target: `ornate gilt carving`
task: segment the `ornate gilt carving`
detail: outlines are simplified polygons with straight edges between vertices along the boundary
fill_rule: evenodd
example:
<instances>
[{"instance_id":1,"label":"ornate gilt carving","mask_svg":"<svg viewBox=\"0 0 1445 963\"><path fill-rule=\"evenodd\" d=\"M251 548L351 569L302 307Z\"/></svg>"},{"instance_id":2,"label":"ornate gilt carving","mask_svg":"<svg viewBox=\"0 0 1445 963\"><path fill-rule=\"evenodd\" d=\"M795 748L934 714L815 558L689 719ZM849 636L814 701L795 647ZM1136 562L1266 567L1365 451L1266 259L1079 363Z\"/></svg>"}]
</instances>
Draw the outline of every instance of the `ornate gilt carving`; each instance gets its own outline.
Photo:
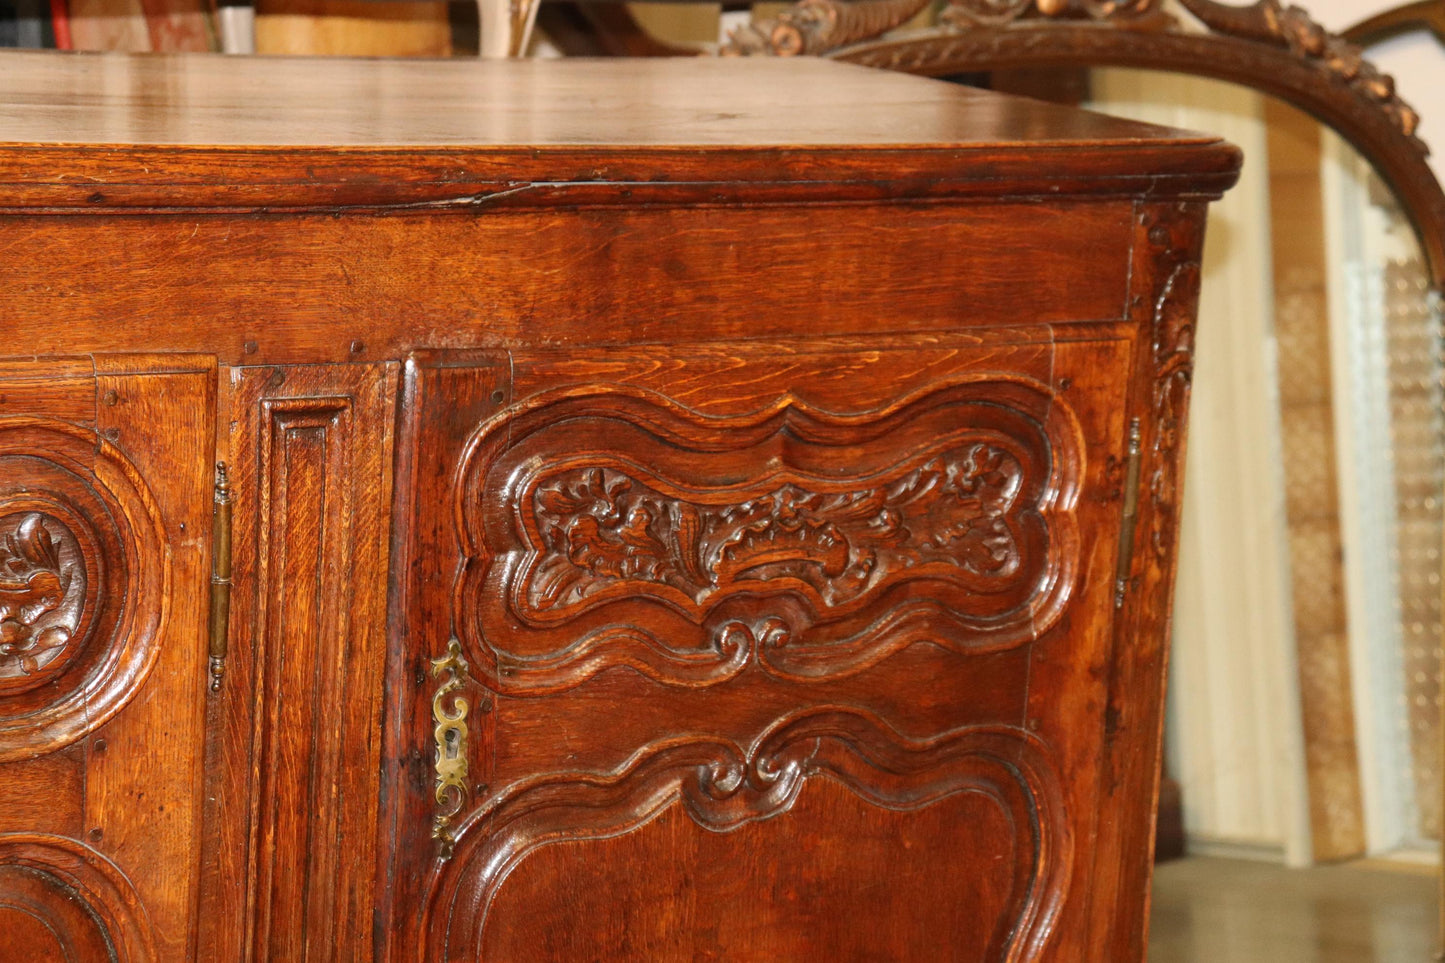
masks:
<instances>
[{"instance_id":1,"label":"ornate gilt carving","mask_svg":"<svg viewBox=\"0 0 1445 963\"><path fill-rule=\"evenodd\" d=\"M432 838L438 840L440 856L445 859L451 856L454 839L450 826L471 797L468 762L468 732L467 719L471 707L467 699L457 694L463 687L468 668L458 640L454 638L449 641L447 654L430 662L432 678L445 678L434 694L432 700L435 748L435 802L438 810L433 819Z\"/></svg>"},{"instance_id":2,"label":"ornate gilt carving","mask_svg":"<svg viewBox=\"0 0 1445 963\"><path fill-rule=\"evenodd\" d=\"M773 19L744 24L734 29L722 51L726 55L772 54L782 56L823 53L881 35L896 28L921 12L930 0L802 0Z\"/></svg>"},{"instance_id":3,"label":"ornate gilt carving","mask_svg":"<svg viewBox=\"0 0 1445 963\"><path fill-rule=\"evenodd\" d=\"M941 21L950 26L965 28L971 25L1000 25L1023 19L1068 19L1129 22L1149 18L1146 22L1153 24L1158 22L1162 0L1048 0L952 0L941 13Z\"/></svg>"},{"instance_id":4,"label":"ornate gilt carving","mask_svg":"<svg viewBox=\"0 0 1445 963\"><path fill-rule=\"evenodd\" d=\"M467 558L459 577L454 618L461 641L480 677L496 691L539 692L574 686L609 666L625 665L673 685L704 685L731 678L751 663L783 678L812 679L855 673L916 642L976 653L1020 644L1050 626L1072 587L1077 542L1072 509L1081 457L1066 404L1041 385L1002 378L942 386L874 413L841 416L786 401L778 409L747 416L707 418L651 393L607 387L538 398L483 427L462 464L457 509ZM761 598L767 623L752 624Z\"/></svg>"},{"instance_id":5,"label":"ornate gilt carving","mask_svg":"<svg viewBox=\"0 0 1445 963\"><path fill-rule=\"evenodd\" d=\"M1013 875L1010 920L997 927L1004 945L991 948L990 959L1035 959L1043 951L1068 888L1073 851L1054 763L1044 745L1023 730L1004 727L966 728L915 741L860 709L808 708L774 723L747 748L725 739L690 736L663 740L642 748L620 770L604 773L553 773L527 779L498 791L458 825L456 858L433 873L427 907L430 936L428 959L473 958L484 943L489 910L498 887L540 846L610 837L637 829L669 806L680 806L698 825L717 832L786 813L811 779L834 779L874 807L903 812L921 809L961 791L977 792L1000 808L1013 828L1014 865L1028 870Z\"/></svg>"},{"instance_id":6,"label":"ornate gilt carving","mask_svg":"<svg viewBox=\"0 0 1445 963\"><path fill-rule=\"evenodd\" d=\"M78 627L85 594L84 564L78 559L79 547L73 535L57 520L35 511L0 518L0 676L33 675L57 656L72 640Z\"/></svg>"},{"instance_id":7,"label":"ornate gilt carving","mask_svg":"<svg viewBox=\"0 0 1445 963\"><path fill-rule=\"evenodd\" d=\"M775 17L735 27L721 51L724 55L828 55L851 45L877 39L920 14L929 4L924 0L801 0ZM1173 20L1159 12L1163 0L950 0L938 16L943 29L962 30L977 27L1003 27L1018 21L1046 20L1117 21L1123 24L1156 28Z\"/></svg>"},{"instance_id":8,"label":"ornate gilt carving","mask_svg":"<svg viewBox=\"0 0 1445 963\"><path fill-rule=\"evenodd\" d=\"M1301 59L1318 64L1332 77L1374 103L1423 154L1426 147L1415 135L1419 122L1418 114L1396 94L1394 80L1365 59L1359 47L1328 31L1299 6L1285 5L1278 0L1260 0L1245 8L1204 0L1179 0L1182 6L1216 34L1283 47Z\"/></svg>"}]
</instances>

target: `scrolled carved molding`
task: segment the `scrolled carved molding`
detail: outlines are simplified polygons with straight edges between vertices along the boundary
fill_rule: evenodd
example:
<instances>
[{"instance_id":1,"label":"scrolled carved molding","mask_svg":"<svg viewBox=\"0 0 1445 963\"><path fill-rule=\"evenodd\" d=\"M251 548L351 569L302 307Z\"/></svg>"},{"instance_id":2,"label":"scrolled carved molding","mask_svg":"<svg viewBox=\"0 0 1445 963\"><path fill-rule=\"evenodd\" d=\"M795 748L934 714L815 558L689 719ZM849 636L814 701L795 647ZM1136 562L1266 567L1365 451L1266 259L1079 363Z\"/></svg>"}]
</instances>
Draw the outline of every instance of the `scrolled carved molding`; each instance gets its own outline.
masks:
<instances>
[{"instance_id":1,"label":"scrolled carved molding","mask_svg":"<svg viewBox=\"0 0 1445 963\"><path fill-rule=\"evenodd\" d=\"M801 0L775 17L736 27L719 51L726 56L749 55L833 55L851 46L877 40L921 13L930 5L922 0ZM1002 27L1017 23L1057 21L1115 22L1126 27L1157 29L1174 21L1161 12L1161 0L951 0L939 14L939 30L964 30L976 27Z\"/></svg>"},{"instance_id":2,"label":"scrolled carved molding","mask_svg":"<svg viewBox=\"0 0 1445 963\"><path fill-rule=\"evenodd\" d=\"M1361 49L1338 35L1332 34L1312 18L1306 10L1296 5L1287 6L1277 0L1259 0L1246 8L1206 0L1179 0L1180 4L1214 34L1283 47L1298 58L1308 63L1313 63L1361 97L1373 102L1423 156L1429 149L1416 135L1419 115L1398 97L1393 79L1366 60Z\"/></svg>"},{"instance_id":3,"label":"scrolled carved molding","mask_svg":"<svg viewBox=\"0 0 1445 963\"><path fill-rule=\"evenodd\" d=\"M1194 325L1200 286L1202 235L1194 220L1162 216L1157 212L1146 216L1142 227L1159 246L1155 256L1156 286L1150 306L1150 340L1153 368L1153 430L1150 460L1154 467L1148 483L1148 494L1153 504L1150 545L1160 564L1167 565L1173 557L1179 528L1179 494L1182 483L1182 447L1193 374Z\"/></svg>"},{"instance_id":4,"label":"scrolled carved molding","mask_svg":"<svg viewBox=\"0 0 1445 963\"><path fill-rule=\"evenodd\" d=\"M583 467L551 475L535 490L533 515L546 543L525 592L529 613L582 604L589 596L618 586L671 586L699 605L718 591L741 582L790 576L808 584L828 607L848 603L866 591L879 568L909 568L934 562L958 567L980 578L1009 577L1020 568L1020 538L1010 525L1023 483L1023 465L1010 451L980 442L941 454L889 484L827 493L789 482L752 499L719 505L673 497L622 471L605 467Z\"/></svg>"},{"instance_id":5,"label":"scrolled carved molding","mask_svg":"<svg viewBox=\"0 0 1445 963\"><path fill-rule=\"evenodd\" d=\"M1016 877L1009 902L1013 913L999 924L988 959L1036 959L1043 952L1067 892L1074 852L1053 760L1044 744L1025 731L1007 727L964 728L926 739L907 738L876 717L860 710L826 706L806 709L776 722L748 746L709 737L678 737L643 746L621 769L607 773L552 773L527 779L498 791L459 825L455 857L434 867L425 908L426 960L481 960L490 908L507 877L541 846L610 837L635 830L669 807L679 806L700 826L717 832L787 813L811 779L834 779L872 806L900 812L919 810L959 792L980 793L995 804L1014 828L1015 865L1029 868Z\"/></svg>"},{"instance_id":6,"label":"scrolled carved molding","mask_svg":"<svg viewBox=\"0 0 1445 963\"><path fill-rule=\"evenodd\" d=\"M1282 48L1303 62L1314 65L1360 97L1374 104L1421 154L1429 151L1416 136L1419 115L1398 97L1393 79L1370 64L1359 47L1321 27L1303 8L1273 0L1259 0L1250 6L1234 6L1207 0L1177 0L1209 32L1218 37ZM774 18L737 28L721 51L730 55L839 55L849 46L876 41L922 11L928 4L912 0L803 0ZM932 33L940 35L980 28L1005 29L1015 25L1047 32L1051 23L1096 25L1104 29L1188 33L1175 17L1164 12L1161 0L949 0ZM910 37L903 43L916 43L926 38Z\"/></svg>"},{"instance_id":7,"label":"scrolled carved molding","mask_svg":"<svg viewBox=\"0 0 1445 963\"><path fill-rule=\"evenodd\" d=\"M929 0L869 0L850 2L843 0L801 0L797 4L773 19L741 25L733 30L722 50L723 55L744 55L767 54L782 56L821 54L881 35L900 26L927 7Z\"/></svg>"},{"instance_id":8,"label":"scrolled carved molding","mask_svg":"<svg viewBox=\"0 0 1445 963\"><path fill-rule=\"evenodd\" d=\"M153 665L166 615L170 570L169 547L156 505L143 479L122 453L87 428L42 418L0 417L0 640L0 761L29 757L68 745L103 724L136 694Z\"/></svg>"},{"instance_id":9,"label":"scrolled carved molding","mask_svg":"<svg viewBox=\"0 0 1445 963\"><path fill-rule=\"evenodd\" d=\"M1082 467L1077 428L1064 401L1040 384L999 376L934 387L875 412L836 416L785 398L769 410L746 416L703 416L654 393L607 385L540 395L481 426L462 461L456 511L465 559L457 581L453 621L476 676L497 691L543 693L573 686L609 667L626 665L663 683L704 686L731 678L750 665L795 681L859 672L909 645L925 642L962 652L994 651L1028 641L1053 624L1073 588L1078 548L1073 508Z\"/></svg>"},{"instance_id":10,"label":"scrolled carved molding","mask_svg":"<svg viewBox=\"0 0 1445 963\"><path fill-rule=\"evenodd\" d=\"M53 949L57 958L108 959L121 963L150 963L157 958L153 930L143 904L127 876L105 856L78 841L64 837L35 833L0 834L0 925L25 933L34 952ZM50 947L45 946L47 937L55 941Z\"/></svg>"}]
</instances>

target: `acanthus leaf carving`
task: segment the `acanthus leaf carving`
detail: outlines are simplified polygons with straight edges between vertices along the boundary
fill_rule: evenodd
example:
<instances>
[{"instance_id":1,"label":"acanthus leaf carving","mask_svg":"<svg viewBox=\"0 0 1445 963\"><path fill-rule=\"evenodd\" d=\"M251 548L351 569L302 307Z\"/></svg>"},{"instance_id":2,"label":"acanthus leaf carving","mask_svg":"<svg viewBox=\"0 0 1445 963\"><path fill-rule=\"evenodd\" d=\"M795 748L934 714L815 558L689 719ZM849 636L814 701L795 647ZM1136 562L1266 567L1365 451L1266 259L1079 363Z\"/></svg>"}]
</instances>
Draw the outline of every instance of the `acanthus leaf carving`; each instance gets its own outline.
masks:
<instances>
[{"instance_id":1,"label":"acanthus leaf carving","mask_svg":"<svg viewBox=\"0 0 1445 963\"><path fill-rule=\"evenodd\" d=\"M579 602L601 587L622 582L669 584L699 602L737 583L789 577L808 582L829 606L856 599L889 571L932 562L957 565L977 576L1007 578L1020 568L1020 548L1010 520L1022 485L1022 466L1010 452L982 443L935 457L890 485L833 493L811 491L797 484L785 484L758 498L721 506L701 505L663 495L641 481L611 468L574 469L548 478L537 490L535 516L547 545L528 590L528 602L538 610Z\"/></svg>"},{"instance_id":2,"label":"acanthus leaf carving","mask_svg":"<svg viewBox=\"0 0 1445 963\"><path fill-rule=\"evenodd\" d=\"M68 551L65 563L49 526L59 524L38 512L31 512L0 519L0 637L0 675L35 674L42 664L70 642L79 624L79 605L64 606L78 577L83 594L84 575ZM67 547L74 540L66 531Z\"/></svg>"}]
</instances>

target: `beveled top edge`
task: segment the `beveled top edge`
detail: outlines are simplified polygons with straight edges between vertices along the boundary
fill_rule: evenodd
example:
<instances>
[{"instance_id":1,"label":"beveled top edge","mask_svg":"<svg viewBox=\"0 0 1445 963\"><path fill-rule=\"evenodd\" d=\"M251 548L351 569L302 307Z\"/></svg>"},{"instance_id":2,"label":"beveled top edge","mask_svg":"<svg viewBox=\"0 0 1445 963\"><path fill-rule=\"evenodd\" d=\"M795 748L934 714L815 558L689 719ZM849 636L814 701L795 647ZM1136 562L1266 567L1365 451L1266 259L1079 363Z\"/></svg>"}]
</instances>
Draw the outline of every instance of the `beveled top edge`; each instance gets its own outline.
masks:
<instances>
[{"instance_id":1,"label":"beveled top edge","mask_svg":"<svg viewBox=\"0 0 1445 963\"><path fill-rule=\"evenodd\" d=\"M812 59L412 60L89 54L9 50L0 54L0 206L303 206L314 203L391 205L413 198L428 204L545 185L646 184L654 194L662 185L774 184L817 194L829 184L858 183L883 196L950 193L949 185L970 184L969 193L1134 192L1139 178L1205 178L1188 190L1158 181L1152 192L1216 193L1231 183L1239 153L1216 137L1128 121L922 78ZM232 187L247 195L218 198L214 192Z\"/></svg>"}]
</instances>

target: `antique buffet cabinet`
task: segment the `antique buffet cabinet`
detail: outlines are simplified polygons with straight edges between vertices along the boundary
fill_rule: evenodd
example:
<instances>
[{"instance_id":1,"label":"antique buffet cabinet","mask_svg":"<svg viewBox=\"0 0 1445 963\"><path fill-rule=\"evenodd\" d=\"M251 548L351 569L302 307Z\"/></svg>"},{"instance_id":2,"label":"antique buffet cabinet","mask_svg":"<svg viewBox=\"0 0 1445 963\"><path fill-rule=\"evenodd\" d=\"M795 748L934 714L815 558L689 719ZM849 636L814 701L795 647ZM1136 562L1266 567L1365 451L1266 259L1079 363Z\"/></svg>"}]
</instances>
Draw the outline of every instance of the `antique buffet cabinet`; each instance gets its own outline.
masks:
<instances>
[{"instance_id":1,"label":"antique buffet cabinet","mask_svg":"<svg viewBox=\"0 0 1445 963\"><path fill-rule=\"evenodd\" d=\"M342 63L15 54L0 60L0 802L0 960L1125 961L1143 954L1168 612L1204 207L1237 176L1238 152L1218 141L912 78L817 62Z\"/></svg>"}]
</instances>

